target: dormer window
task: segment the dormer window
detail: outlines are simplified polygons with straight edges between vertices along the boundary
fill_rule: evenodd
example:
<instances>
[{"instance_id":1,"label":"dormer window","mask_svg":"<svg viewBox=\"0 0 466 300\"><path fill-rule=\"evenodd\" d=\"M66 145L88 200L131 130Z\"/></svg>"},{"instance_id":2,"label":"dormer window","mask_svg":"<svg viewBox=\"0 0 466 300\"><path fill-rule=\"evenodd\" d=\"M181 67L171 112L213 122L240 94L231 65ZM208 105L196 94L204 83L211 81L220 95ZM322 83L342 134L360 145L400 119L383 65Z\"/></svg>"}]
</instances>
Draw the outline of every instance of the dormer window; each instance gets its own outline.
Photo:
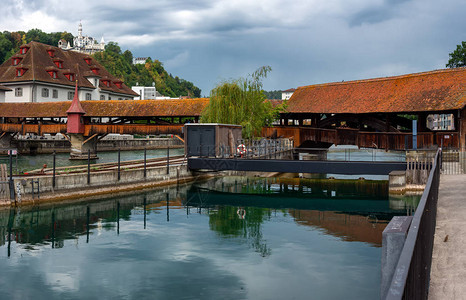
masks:
<instances>
[{"instance_id":1,"label":"dormer window","mask_svg":"<svg viewBox=\"0 0 466 300\"><path fill-rule=\"evenodd\" d=\"M49 71L47 71L51 77L55 79L58 78L57 71L53 70Z\"/></svg>"},{"instance_id":2,"label":"dormer window","mask_svg":"<svg viewBox=\"0 0 466 300\"><path fill-rule=\"evenodd\" d=\"M59 59L55 59L54 62L54 63L58 68L62 69L63 67L63 60Z\"/></svg>"},{"instance_id":3,"label":"dormer window","mask_svg":"<svg viewBox=\"0 0 466 300\"><path fill-rule=\"evenodd\" d=\"M47 49L47 52L52 59L54 56L55 50L53 49Z\"/></svg>"},{"instance_id":4,"label":"dormer window","mask_svg":"<svg viewBox=\"0 0 466 300\"><path fill-rule=\"evenodd\" d=\"M106 86L106 87L110 87L110 81L106 79L101 79L102 84Z\"/></svg>"},{"instance_id":5,"label":"dormer window","mask_svg":"<svg viewBox=\"0 0 466 300\"><path fill-rule=\"evenodd\" d=\"M16 76L19 77L23 76L24 74L27 70L27 68L21 67L19 68L17 68L16 71Z\"/></svg>"},{"instance_id":6,"label":"dormer window","mask_svg":"<svg viewBox=\"0 0 466 300\"><path fill-rule=\"evenodd\" d=\"M84 59L87 64L90 65L91 65L92 58L90 57L85 57Z\"/></svg>"},{"instance_id":7,"label":"dormer window","mask_svg":"<svg viewBox=\"0 0 466 300\"><path fill-rule=\"evenodd\" d=\"M120 90L122 87L122 81L115 81L114 83Z\"/></svg>"},{"instance_id":8,"label":"dormer window","mask_svg":"<svg viewBox=\"0 0 466 300\"><path fill-rule=\"evenodd\" d=\"M24 45L20 47L20 54L26 54L30 47L26 45Z\"/></svg>"},{"instance_id":9,"label":"dormer window","mask_svg":"<svg viewBox=\"0 0 466 300\"><path fill-rule=\"evenodd\" d=\"M75 80L75 75L72 73L66 73L64 74L65 76L68 80L73 81Z\"/></svg>"},{"instance_id":10,"label":"dormer window","mask_svg":"<svg viewBox=\"0 0 466 300\"><path fill-rule=\"evenodd\" d=\"M91 67L91 70L94 74L99 75L99 68L94 66L95 67Z\"/></svg>"},{"instance_id":11,"label":"dormer window","mask_svg":"<svg viewBox=\"0 0 466 300\"><path fill-rule=\"evenodd\" d=\"M22 58L23 57L19 57L15 56L16 57L12 57L12 65L16 66L17 65L21 62Z\"/></svg>"}]
</instances>

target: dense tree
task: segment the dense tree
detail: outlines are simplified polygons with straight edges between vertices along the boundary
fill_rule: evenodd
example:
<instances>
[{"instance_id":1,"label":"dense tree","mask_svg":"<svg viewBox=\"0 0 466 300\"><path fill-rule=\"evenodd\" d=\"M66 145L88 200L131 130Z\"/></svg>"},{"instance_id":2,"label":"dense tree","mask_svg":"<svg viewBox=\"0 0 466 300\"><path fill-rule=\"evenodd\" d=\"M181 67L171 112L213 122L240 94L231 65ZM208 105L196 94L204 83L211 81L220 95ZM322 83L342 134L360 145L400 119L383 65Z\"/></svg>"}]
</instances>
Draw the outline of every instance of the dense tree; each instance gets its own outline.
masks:
<instances>
[{"instance_id":1,"label":"dense tree","mask_svg":"<svg viewBox=\"0 0 466 300\"><path fill-rule=\"evenodd\" d=\"M0 61L2 62L6 59L10 57L10 53L13 45L11 41L3 34L0 34Z\"/></svg>"},{"instance_id":2,"label":"dense tree","mask_svg":"<svg viewBox=\"0 0 466 300\"><path fill-rule=\"evenodd\" d=\"M282 91L280 90L275 90L271 91L264 91L265 94L267 99L281 99L282 95Z\"/></svg>"},{"instance_id":3,"label":"dense tree","mask_svg":"<svg viewBox=\"0 0 466 300\"><path fill-rule=\"evenodd\" d=\"M466 41L464 41L459 45L457 45L457 48L453 52L449 54L450 58L446 66L447 67L451 68L462 67L466 66Z\"/></svg>"},{"instance_id":4,"label":"dense tree","mask_svg":"<svg viewBox=\"0 0 466 300\"><path fill-rule=\"evenodd\" d=\"M280 107L273 109L271 103L264 101L266 98L262 88L262 79L266 77L271 70L270 66L265 66L258 69L250 76L220 83L211 91L209 104L206 108L202 115L202 122L210 122L242 125L243 129L243 136L249 138L259 135L262 127L270 124L277 116Z\"/></svg>"},{"instance_id":5,"label":"dense tree","mask_svg":"<svg viewBox=\"0 0 466 300\"><path fill-rule=\"evenodd\" d=\"M150 86L155 83L156 90L165 96L174 97L184 96L195 97L200 97L201 90L192 83L188 81L173 76L166 71L160 61L148 58L145 64L132 65L133 54L128 50L123 52L117 43L113 42L109 42L105 47L105 51L94 54L94 57L111 73L124 81L129 87L137 84L143 86Z\"/></svg>"}]
</instances>

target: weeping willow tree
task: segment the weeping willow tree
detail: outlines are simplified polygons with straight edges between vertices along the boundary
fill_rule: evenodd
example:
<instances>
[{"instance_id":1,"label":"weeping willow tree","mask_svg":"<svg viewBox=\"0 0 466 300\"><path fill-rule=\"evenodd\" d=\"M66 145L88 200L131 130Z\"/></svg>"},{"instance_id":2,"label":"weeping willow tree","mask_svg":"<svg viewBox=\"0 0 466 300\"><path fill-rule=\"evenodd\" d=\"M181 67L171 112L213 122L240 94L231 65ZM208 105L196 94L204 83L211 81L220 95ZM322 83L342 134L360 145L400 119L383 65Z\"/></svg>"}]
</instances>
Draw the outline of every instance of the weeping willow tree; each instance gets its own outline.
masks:
<instances>
[{"instance_id":1,"label":"weeping willow tree","mask_svg":"<svg viewBox=\"0 0 466 300\"><path fill-rule=\"evenodd\" d=\"M262 89L262 79L266 77L271 70L271 66L263 66L247 77L228 81L221 82L211 91L209 104L204 111L201 118L201 122L206 123L210 122L214 123L237 124L243 126L243 137L250 138L259 135L262 127L271 124L274 119L278 116L279 109L274 109L270 103L265 101L266 97Z\"/></svg>"}]
</instances>

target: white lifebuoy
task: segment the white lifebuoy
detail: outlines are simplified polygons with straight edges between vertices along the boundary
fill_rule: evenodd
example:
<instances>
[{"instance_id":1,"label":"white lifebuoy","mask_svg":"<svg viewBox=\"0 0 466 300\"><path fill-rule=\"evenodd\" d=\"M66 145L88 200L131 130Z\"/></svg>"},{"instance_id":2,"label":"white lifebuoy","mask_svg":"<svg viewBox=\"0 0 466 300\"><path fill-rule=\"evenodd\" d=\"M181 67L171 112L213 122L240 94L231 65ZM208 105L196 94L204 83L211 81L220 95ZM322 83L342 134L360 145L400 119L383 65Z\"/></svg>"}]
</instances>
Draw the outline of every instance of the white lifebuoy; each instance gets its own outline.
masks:
<instances>
[{"instance_id":1,"label":"white lifebuoy","mask_svg":"<svg viewBox=\"0 0 466 300\"><path fill-rule=\"evenodd\" d=\"M238 208L237 212L237 216L238 215L240 219L245 219L246 213L245 209L241 208Z\"/></svg>"},{"instance_id":2,"label":"white lifebuoy","mask_svg":"<svg viewBox=\"0 0 466 300\"><path fill-rule=\"evenodd\" d=\"M239 144L241 145L238 145L237 149L237 153L242 156L246 153L246 146L243 144Z\"/></svg>"}]
</instances>

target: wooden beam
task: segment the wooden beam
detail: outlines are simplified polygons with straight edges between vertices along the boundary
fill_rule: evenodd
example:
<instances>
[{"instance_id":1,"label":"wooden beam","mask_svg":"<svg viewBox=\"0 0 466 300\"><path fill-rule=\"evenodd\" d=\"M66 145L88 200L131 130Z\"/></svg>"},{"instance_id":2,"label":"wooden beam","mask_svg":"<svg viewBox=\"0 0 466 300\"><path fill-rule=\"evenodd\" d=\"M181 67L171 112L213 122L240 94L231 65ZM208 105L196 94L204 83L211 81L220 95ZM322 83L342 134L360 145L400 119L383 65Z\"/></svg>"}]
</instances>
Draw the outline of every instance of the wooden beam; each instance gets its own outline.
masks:
<instances>
[{"instance_id":1,"label":"wooden beam","mask_svg":"<svg viewBox=\"0 0 466 300\"><path fill-rule=\"evenodd\" d=\"M69 137L65 134L62 135L71 143L71 141L70 137Z\"/></svg>"},{"instance_id":2,"label":"wooden beam","mask_svg":"<svg viewBox=\"0 0 466 300\"><path fill-rule=\"evenodd\" d=\"M91 140L96 136L99 134L96 133L94 134L84 141L83 141L82 145L86 144L87 142Z\"/></svg>"}]
</instances>

